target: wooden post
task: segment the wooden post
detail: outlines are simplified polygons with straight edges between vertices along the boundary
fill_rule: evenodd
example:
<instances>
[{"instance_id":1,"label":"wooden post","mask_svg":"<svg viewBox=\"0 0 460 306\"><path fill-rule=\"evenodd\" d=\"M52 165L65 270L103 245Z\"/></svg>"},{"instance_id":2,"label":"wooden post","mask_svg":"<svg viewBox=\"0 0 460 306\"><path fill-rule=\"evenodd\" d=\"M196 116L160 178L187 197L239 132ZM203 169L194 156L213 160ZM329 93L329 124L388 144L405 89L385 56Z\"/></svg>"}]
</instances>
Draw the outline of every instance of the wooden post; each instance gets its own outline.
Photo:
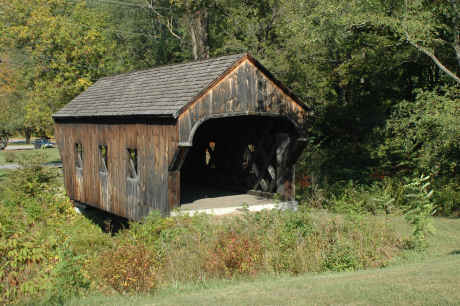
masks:
<instances>
[{"instance_id":1,"label":"wooden post","mask_svg":"<svg viewBox=\"0 0 460 306\"><path fill-rule=\"evenodd\" d=\"M279 144L276 150L277 177L276 180L276 193L282 195L280 196L284 199L290 198L289 194L290 192L289 184L291 180L292 167L289 163L289 156L291 145L291 137L286 133L277 134L277 143Z\"/></svg>"},{"instance_id":2,"label":"wooden post","mask_svg":"<svg viewBox=\"0 0 460 306\"><path fill-rule=\"evenodd\" d=\"M286 148L280 157L283 161L280 167L280 172L281 172L277 186L277 192L281 195L283 199L288 200L295 200L295 163L299 157L302 153L306 145L306 138L299 138L294 141L290 140ZM282 150L282 147L280 147L280 154Z\"/></svg>"},{"instance_id":3,"label":"wooden post","mask_svg":"<svg viewBox=\"0 0 460 306\"><path fill-rule=\"evenodd\" d=\"M180 181L181 174L180 171L190 149L190 147L181 147L181 146L177 148L168 170L168 203L170 211L179 206L180 206L181 197L180 188L181 188Z\"/></svg>"}]
</instances>

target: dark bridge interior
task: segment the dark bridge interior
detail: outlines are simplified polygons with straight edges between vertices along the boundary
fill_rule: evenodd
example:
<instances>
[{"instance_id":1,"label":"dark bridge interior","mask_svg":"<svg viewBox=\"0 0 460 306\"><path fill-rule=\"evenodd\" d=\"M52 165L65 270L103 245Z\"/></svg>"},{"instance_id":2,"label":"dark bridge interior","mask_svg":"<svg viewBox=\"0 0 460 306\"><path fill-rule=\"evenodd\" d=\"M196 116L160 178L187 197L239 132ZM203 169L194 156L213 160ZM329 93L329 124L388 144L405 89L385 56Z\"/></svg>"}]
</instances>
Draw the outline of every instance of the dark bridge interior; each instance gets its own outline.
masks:
<instances>
[{"instance_id":1,"label":"dark bridge interior","mask_svg":"<svg viewBox=\"0 0 460 306\"><path fill-rule=\"evenodd\" d=\"M278 193L286 181L290 182L292 174L290 170L292 166L289 162L290 153L297 136L296 130L291 122L286 119L278 117L244 116L213 119L206 121L199 127L194 136L193 143L181 168L181 203L187 203L205 197L214 197L237 194L246 193L250 190L260 191L266 193Z\"/></svg>"}]
</instances>

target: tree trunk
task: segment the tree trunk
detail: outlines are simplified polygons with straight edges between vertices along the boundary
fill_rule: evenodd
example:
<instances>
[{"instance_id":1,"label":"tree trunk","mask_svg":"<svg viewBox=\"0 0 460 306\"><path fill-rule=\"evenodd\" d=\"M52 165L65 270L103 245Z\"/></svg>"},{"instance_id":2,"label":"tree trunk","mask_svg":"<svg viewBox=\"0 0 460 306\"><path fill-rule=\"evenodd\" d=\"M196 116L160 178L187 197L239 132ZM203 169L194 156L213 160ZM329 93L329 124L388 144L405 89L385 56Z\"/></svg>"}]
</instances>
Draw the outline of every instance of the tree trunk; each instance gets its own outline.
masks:
<instances>
[{"instance_id":1,"label":"tree trunk","mask_svg":"<svg viewBox=\"0 0 460 306\"><path fill-rule=\"evenodd\" d=\"M27 128L26 127L25 132L24 130L26 144L30 144L31 142L31 140L32 130Z\"/></svg>"},{"instance_id":2,"label":"tree trunk","mask_svg":"<svg viewBox=\"0 0 460 306\"><path fill-rule=\"evenodd\" d=\"M195 60L205 59L209 58L208 32L208 13L205 7L199 10L194 12L189 13L188 21L188 25L191 37L192 43L192 48L193 56Z\"/></svg>"},{"instance_id":3,"label":"tree trunk","mask_svg":"<svg viewBox=\"0 0 460 306\"><path fill-rule=\"evenodd\" d=\"M451 3L453 7L453 12L455 12L455 15L453 19L453 30L454 28L453 35L453 47L456 53L457 62L460 70L460 33L459 29L460 25L460 14L458 11L459 8L457 4L457 0L451 0Z\"/></svg>"},{"instance_id":4,"label":"tree trunk","mask_svg":"<svg viewBox=\"0 0 460 306\"><path fill-rule=\"evenodd\" d=\"M459 68L460 70L460 39L457 39L457 43L454 46L456 52L457 60Z\"/></svg>"},{"instance_id":5,"label":"tree trunk","mask_svg":"<svg viewBox=\"0 0 460 306\"><path fill-rule=\"evenodd\" d=\"M9 138L7 133L1 133L0 136L0 150L1 150L5 149L8 143Z\"/></svg>"}]
</instances>

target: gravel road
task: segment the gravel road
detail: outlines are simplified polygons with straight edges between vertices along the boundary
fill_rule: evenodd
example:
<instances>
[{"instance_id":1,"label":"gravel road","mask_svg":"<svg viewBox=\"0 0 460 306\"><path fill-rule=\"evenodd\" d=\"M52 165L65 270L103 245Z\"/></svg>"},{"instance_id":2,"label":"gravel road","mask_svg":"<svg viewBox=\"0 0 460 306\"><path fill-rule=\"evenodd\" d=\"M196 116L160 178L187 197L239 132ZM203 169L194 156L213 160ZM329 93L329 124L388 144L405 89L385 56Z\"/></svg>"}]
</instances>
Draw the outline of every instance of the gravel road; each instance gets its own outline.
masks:
<instances>
[{"instance_id":1,"label":"gravel road","mask_svg":"<svg viewBox=\"0 0 460 306\"><path fill-rule=\"evenodd\" d=\"M27 150L34 149L34 146L32 145L13 145L9 144L5 149L5 151L14 150Z\"/></svg>"},{"instance_id":2,"label":"gravel road","mask_svg":"<svg viewBox=\"0 0 460 306\"><path fill-rule=\"evenodd\" d=\"M19 165L17 164L6 164L4 165L0 165L0 170L13 170L19 168Z\"/></svg>"},{"instance_id":3,"label":"gravel road","mask_svg":"<svg viewBox=\"0 0 460 306\"><path fill-rule=\"evenodd\" d=\"M20 167L19 164L11 163L12 164L8 164L0 165L0 170L12 170L16 169ZM57 162L53 163L45 163L44 166L45 166L53 167L62 168L62 163L60 162Z\"/></svg>"}]
</instances>

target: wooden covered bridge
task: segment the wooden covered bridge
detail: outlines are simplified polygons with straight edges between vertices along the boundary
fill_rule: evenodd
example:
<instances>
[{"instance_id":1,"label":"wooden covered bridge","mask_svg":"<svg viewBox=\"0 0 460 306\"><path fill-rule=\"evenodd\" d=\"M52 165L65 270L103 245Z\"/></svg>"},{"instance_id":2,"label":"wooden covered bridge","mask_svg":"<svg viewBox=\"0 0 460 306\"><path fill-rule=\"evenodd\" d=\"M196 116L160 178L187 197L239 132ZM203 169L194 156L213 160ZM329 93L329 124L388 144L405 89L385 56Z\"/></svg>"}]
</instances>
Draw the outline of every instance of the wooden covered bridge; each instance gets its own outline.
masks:
<instances>
[{"instance_id":1,"label":"wooden covered bridge","mask_svg":"<svg viewBox=\"0 0 460 306\"><path fill-rule=\"evenodd\" d=\"M292 199L294 195L294 164L305 145L303 134L308 117L308 110L292 93L278 81L256 60L248 54L239 54L183 64L172 65L103 78L73 100L54 115L57 142L63 162L65 186L71 200L82 203L131 219L138 220L156 208L166 215L173 209L181 205L181 195L187 190L212 185L242 192L255 191L266 193L278 193L283 199Z\"/></svg>"}]
</instances>

